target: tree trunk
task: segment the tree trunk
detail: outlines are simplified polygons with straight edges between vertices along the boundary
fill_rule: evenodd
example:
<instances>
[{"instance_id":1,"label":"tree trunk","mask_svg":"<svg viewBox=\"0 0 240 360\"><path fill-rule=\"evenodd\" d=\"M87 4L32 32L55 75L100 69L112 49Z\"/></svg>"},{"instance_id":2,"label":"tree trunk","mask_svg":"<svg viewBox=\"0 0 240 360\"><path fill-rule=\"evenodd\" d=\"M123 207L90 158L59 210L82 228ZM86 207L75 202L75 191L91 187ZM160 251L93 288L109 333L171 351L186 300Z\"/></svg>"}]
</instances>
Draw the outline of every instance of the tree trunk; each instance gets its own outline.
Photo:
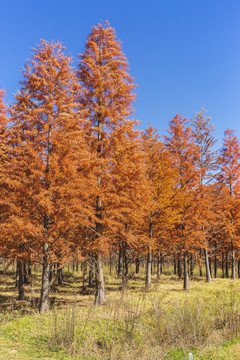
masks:
<instances>
[{"instance_id":1,"label":"tree trunk","mask_svg":"<svg viewBox=\"0 0 240 360\"><path fill-rule=\"evenodd\" d=\"M137 256L136 261L136 274L139 274L140 263L139 256Z\"/></svg>"},{"instance_id":2,"label":"tree trunk","mask_svg":"<svg viewBox=\"0 0 240 360\"><path fill-rule=\"evenodd\" d=\"M214 277L217 278L217 244L215 240L215 248L214 263Z\"/></svg>"},{"instance_id":3,"label":"tree trunk","mask_svg":"<svg viewBox=\"0 0 240 360\"><path fill-rule=\"evenodd\" d=\"M146 283L145 285L146 289L150 289L151 287L151 265L152 261L151 246L148 246L147 262L146 275Z\"/></svg>"},{"instance_id":4,"label":"tree trunk","mask_svg":"<svg viewBox=\"0 0 240 360\"><path fill-rule=\"evenodd\" d=\"M191 253L190 258L190 275L192 278L193 274L193 257Z\"/></svg>"},{"instance_id":5,"label":"tree trunk","mask_svg":"<svg viewBox=\"0 0 240 360\"><path fill-rule=\"evenodd\" d=\"M118 266L117 273L119 277L122 275L122 250L123 249L119 248L118 257Z\"/></svg>"},{"instance_id":6,"label":"tree trunk","mask_svg":"<svg viewBox=\"0 0 240 360\"><path fill-rule=\"evenodd\" d=\"M226 277L225 276L224 269L224 252L222 252L222 265L221 263L222 267L222 278Z\"/></svg>"},{"instance_id":7,"label":"tree trunk","mask_svg":"<svg viewBox=\"0 0 240 360\"><path fill-rule=\"evenodd\" d=\"M173 255L174 270L174 275L178 274L177 273L177 269L176 258L176 254Z\"/></svg>"},{"instance_id":8,"label":"tree trunk","mask_svg":"<svg viewBox=\"0 0 240 360\"><path fill-rule=\"evenodd\" d=\"M127 284L128 280L128 266L127 251L126 246L127 248L126 242L123 242L122 247L122 283L124 287Z\"/></svg>"},{"instance_id":9,"label":"tree trunk","mask_svg":"<svg viewBox=\"0 0 240 360\"><path fill-rule=\"evenodd\" d=\"M91 263L89 270L89 281L88 284L90 288L93 284L93 268Z\"/></svg>"},{"instance_id":10,"label":"tree trunk","mask_svg":"<svg viewBox=\"0 0 240 360\"><path fill-rule=\"evenodd\" d=\"M199 276L202 277L203 276L202 271L202 252L200 248L199 257Z\"/></svg>"},{"instance_id":11,"label":"tree trunk","mask_svg":"<svg viewBox=\"0 0 240 360\"><path fill-rule=\"evenodd\" d=\"M57 273L58 285L61 286L63 281L63 269L58 262L57 267Z\"/></svg>"},{"instance_id":12,"label":"tree trunk","mask_svg":"<svg viewBox=\"0 0 240 360\"><path fill-rule=\"evenodd\" d=\"M17 259L18 275L18 296L17 300L22 300L24 297L24 282L23 265L23 261L19 259Z\"/></svg>"},{"instance_id":13,"label":"tree trunk","mask_svg":"<svg viewBox=\"0 0 240 360\"><path fill-rule=\"evenodd\" d=\"M31 276L32 272L32 267L30 261L28 264L28 275Z\"/></svg>"},{"instance_id":14,"label":"tree trunk","mask_svg":"<svg viewBox=\"0 0 240 360\"><path fill-rule=\"evenodd\" d=\"M160 280L161 276L161 269L160 265L161 261L161 254L160 250L158 250L157 257L157 279Z\"/></svg>"},{"instance_id":15,"label":"tree trunk","mask_svg":"<svg viewBox=\"0 0 240 360\"><path fill-rule=\"evenodd\" d=\"M209 283L212 281L211 276L210 267L209 260L208 251L205 247L204 252L205 256L205 260L206 276L206 282L210 282Z\"/></svg>"},{"instance_id":16,"label":"tree trunk","mask_svg":"<svg viewBox=\"0 0 240 360\"><path fill-rule=\"evenodd\" d=\"M41 315L42 314L46 313L49 309L49 300L50 284L49 280L50 270L49 256L48 251L49 247L48 243L45 243L43 247L43 255L44 253L43 259L42 278L41 292L40 305L39 311Z\"/></svg>"},{"instance_id":17,"label":"tree trunk","mask_svg":"<svg viewBox=\"0 0 240 360\"><path fill-rule=\"evenodd\" d=\"M232 257L231 261L232 259L231 268L232 268L231 277L232 279L236 279L236 266L235 253L235 249L233 245L233 240L232 242Z\"/></svg>"},{"instance_id":18,"label":"tree trunk","mask_svg":"<svg viewBox=\"0 0 240 360\"><path fill-rule=\"evenodd\" d=\"M177 268L178 266L178 276L180 280L182 277L182 267L180 254L178 252Z\"/></svg>"},{"instance_id":19,"label":"tree trunk","mask_svg":"<svg viewBox=\"0 0 240 360\"><path fill-rule=\"evenodd\" d=\"M163 256L160 252L160 272L162 275L163 271Z\"/></svg>"},{"instance_id":20,"label":"tree trunk","mask_svg":"<svg viewBox=\"0 0 240 360\"><path fill-rule=\"evenodd\" d=\"M95 306L102 305L106 302L105 292L104 285L103 269L102 258L100 255L97 255L96 257L95 272L96 290L95 295L95 303L94 301Z\"/></svg>"},{"instance_id":21,"label":"tree trunk","mask_svg":"<svg viewBox=\"0 0 240 360\"><path fill-rule=\"evenodd\" d=\"M112 276L112 254L110 251L109 260L109 275Z\"/></svg>"},{"instance_id":22,"label":"tree trunk","mask_svg":"<svg viewBox=\"0 0 240 360\"><path fill-rule=\"evenodd\" d=\"M15 287L17 288L18 287L19 275L19 271L18 260L17 260L16 264L16 268L15 283Z\"/></svg>"},{"instance_id":23,"label":"tree trunk","mask_svg":"<svg viewBox=\"0 0 240 360\"><path fill-rule=\"evenodd\" d=\"M87 287L87 261L84 261L83 268L83 283L82 290L85 291Z\"/></svg>"},{"instance_id":24,"label":"tree trunk","mask_svg":"<svg viewBox=\"0 0 240 360\"><path fill-rule=\"evenodd\" d=\"M28 285L29 283L27 275L27 266L26 262L23 262L23 267L24 281L24 285Z\"/></svg>"},{"instance_id":25,"label":"tree trunk","mask_svg":"<svg viewBox=\"0 0 240 360\"><path fill-rule=\"evenodd\" d=\"M188 290L190 289L189 272L188 255L187 251L185 251L184 254L184 290Z\"/></svg>"},{"instance_id":26,"label":"tree trunk","mask_svg":"<svg viewBox=\"0 0 240 360\"><path fill-rule=\"evenodd\" d=\"M152 266L151 268L152 262L151 244L152 240L152 222L150 218L149 227L149 242L147 258L146 278L146 286L145 284L146 289L150 289L151 287L151 280Z\"/></svg>"},{"instance_id":27,"label":"tree trunk","mask_svg":"<svg viewBox=\"0 0 240 360\"><path fill-rule=\"evenodd\" d=\"M226 257L225 263L226 275L227 279L229 277L228 264L228 255L227 250L225 255Z\"/></svg>"}]
</instances>

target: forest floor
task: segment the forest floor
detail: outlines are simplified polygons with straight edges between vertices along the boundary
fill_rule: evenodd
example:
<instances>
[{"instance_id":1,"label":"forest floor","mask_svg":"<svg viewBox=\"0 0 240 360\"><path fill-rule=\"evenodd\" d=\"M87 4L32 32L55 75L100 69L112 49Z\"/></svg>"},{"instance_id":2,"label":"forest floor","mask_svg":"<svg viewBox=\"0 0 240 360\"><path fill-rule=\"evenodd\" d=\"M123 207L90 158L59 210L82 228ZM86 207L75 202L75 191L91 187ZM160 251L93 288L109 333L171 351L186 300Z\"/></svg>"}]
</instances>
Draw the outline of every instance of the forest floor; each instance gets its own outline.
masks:
<instances>
[{"instance_id":1,"label":"forest floor","mask_svg":"<svg viewBox=\"0 0 240 360\"><path fill-rule=\"evenodd\" d=\"M196 276L192 278L189 291L184 293L182 281L165 269L159 282L153 274L152 288L147 293L144 289L144 269L137 275L130 271L130 278L127 287L122 288L121 279L109 274L105 276L107 301L106 305L93 308L94 288L89 288L83 293L81 287L82 273L65 271L63 284L59 286L53 284L51 294L51 309L47 315L38 315L39 290L41 274L36 268L29 280L29 285L25 286L25 300L17 301L17 293L14 272L9 269L5 273L1 270L0 277L0 360L34 360L41 359L48 360L59 359L66 360L70 359L103 360L111 359L128 360L139 359L144 360L159 359L188 359L188 354L193 353L193 359L240 359L240 280L220 279L213 279L212 283L206 284L205 280Z\"/></svg>"}]
</instances>

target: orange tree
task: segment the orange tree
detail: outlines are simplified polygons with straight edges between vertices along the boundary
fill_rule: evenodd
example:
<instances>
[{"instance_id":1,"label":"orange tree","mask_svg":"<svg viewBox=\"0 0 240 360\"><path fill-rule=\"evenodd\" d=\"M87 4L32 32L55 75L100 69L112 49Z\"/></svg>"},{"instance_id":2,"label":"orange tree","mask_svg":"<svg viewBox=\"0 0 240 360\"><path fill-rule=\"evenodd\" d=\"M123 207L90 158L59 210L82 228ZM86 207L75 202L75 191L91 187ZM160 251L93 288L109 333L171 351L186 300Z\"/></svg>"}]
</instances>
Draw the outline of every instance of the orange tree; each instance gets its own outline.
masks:
<instances>
[{"instance_id":1,"label":"orange tree","mask_svg":"<svg viewBox=\"0 0 240 360\"><path fill-rule=\"evenodd\" d=\"M218 175L218 180L221 185L222 191L225 195L225 207L227 207L226 225L227 233L227 239L230 246L231 252L232 273L231 274L232 279L236 279L236 267L235 254L236 250L239 250L239 234L237 230L239 229L240 207L240 149L240 145L239 141L235 135L233 130L227 129L224 134L223 146L219 158L219 162L220 172Z\"/></svg>"},{"instance_id":2,"label":"orange tree","mask_svg":"<svg viewBox=\"0 0 240 360\"><path fill-rule=\"evenodd\" d=\"M176 197L175 205L179 217L175 224L175 229L173 237L174 241L176 241L178 252L183 254L184 262L184 290L189 290L189 273L188 262L189 252L193 252L194 246L194 232L192 215L193 216L192 208L193 202L193 195L196 184L196 166L194 162L194 154L195 148L193 140L192 131L188 124L186 119L177 114L170 122L169 136L165 136L165 144L169 151L174 166L177 172Z\"/></svg>"},{"instance_id":3,"label":"orange tree","mask_svg":"<svg viewBox=\"0 0 240 360\"><path fill-rule=\"evenodd\" d=\"M195 146L195 155L194 157L196 165L197 175L197 179L195 199L195 225L196 227L195 234L200 245L204 249L206 272L206 281L211 283L211 276L209 264L209 241L211 238L211 233L210 228L214 220L213 203L213 196L215 193L212 186L209 186L214 178L214 170L216 170L216 151L212 150L216 142L213 135L214 128L209 117L207 117L205 111L203 110L197 114L196 114L192 122L193 135Z\"/></svg>"},{"instance_id":4,"label":"orange tree","mask_svg":"<svg viewBox=\"0 0 240 360\"><path fill-rule=\"evenodd\" d=\"M64 48L58 43L49 43L42 40L40 45L34 51L33 55L24 68L22 86L11 109L11 117L12 125L10 130L11 142L11 166L7 169L9 181L8 186L13 208L9 218L8 225L11 229L8 240L16 255L26 259L31 255L35 261L39 261L43 266L40 306L40 313L47 312L49 305L49 275L51 263L58 261L66 262L72 258L74 252L78 251L77 243L81 242L81 227L89 225L92 213L88 201L91 191L88 180L87 169L91 163L90 155L87 148L80 124L80 115L77 109L76 96L79 89L79 84L71 66L71 58L63 53Z\"/></svg>"},{"instance_id":5,"label":"orange tree","mask_svg":"<svg viewBox=\"0 0 240 360\"><path fill-rule=\"evenodd\" d=\"M102 25L100 24L93 28L87 40L84 53L80 57L78 76L83 88L83 93L80 97L80 105L86 113L86 123L85 130L88 135L88 140L91 147L91 151L96 155L96 166L95 170L96 180L93 186L96 190L94 207L96 219L95 226L95 235L92 239L92 243L96 266L96 282L95 305L103 304L105 301L105 294L102 261L102 256L107 253L109 239L105 235L107 229L106 218L106 214L104 200L108 191L109 177L109 168L111 165L111 138L118 127L126 121L132 112L132 102L135 98L133 91L135 87L133 81L128 72L128 63L124 55L121 50L120 42L116 40L115 30L107 24Z\"/></svg>"}]
</instances>

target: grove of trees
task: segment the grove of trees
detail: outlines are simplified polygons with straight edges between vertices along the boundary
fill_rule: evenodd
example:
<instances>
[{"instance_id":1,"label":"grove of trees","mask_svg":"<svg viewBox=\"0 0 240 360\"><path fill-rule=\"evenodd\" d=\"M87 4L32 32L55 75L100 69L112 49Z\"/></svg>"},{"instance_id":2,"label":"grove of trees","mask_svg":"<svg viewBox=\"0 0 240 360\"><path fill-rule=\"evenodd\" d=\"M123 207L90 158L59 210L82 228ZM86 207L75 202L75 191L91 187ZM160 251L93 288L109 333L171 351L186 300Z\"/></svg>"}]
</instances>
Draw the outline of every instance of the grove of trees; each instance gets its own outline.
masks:
<instances>
[{"instance_id":1,"label":"grove of trees","mask_svg":"<svg viewBox=\"0 0 240 360\"><path fill-rule=\"evenodd\" d=\"M23 80L12 104L7 106L4 101L4 90L0 92L0 257L17 264L19 299L24 298L24 273L33 264L42 264L42 280L40 300L40 313L48 312L52 273L56 270L61 284L62 270L65 264L82 262L85 274L84 283L89 269L89 283L95 283L95 306L104 304L106 300L103 263L116 267L123 284L127 284L129 265L134 262L138 273L140 261L146 267L146 290L151 289L151 276L153 261L157 268L157 278L161 279L161 266L163 259L173 264L175 274L182 278L184 290L189 290L194 265L198 265L200 274L204 263L207 283L217 274L217 267L222 267L222 276L227 276L230 268L232 280L236 278L240 268L240 144L232 129L225 130L222 148L217 152L213 124L203 109L190 121L178 114L170 121L167 135L161 136L150 126L142 131L137 129L138 121L132 118L135 86L130 74L127 60L116 37L115 30L106 23L94 26L88 37L84 53L79 56L77 71L73 65L73 59L65 53L65 48L59 43L43 41L34 50L23 71Z\"/></svg>"}]
</instances>

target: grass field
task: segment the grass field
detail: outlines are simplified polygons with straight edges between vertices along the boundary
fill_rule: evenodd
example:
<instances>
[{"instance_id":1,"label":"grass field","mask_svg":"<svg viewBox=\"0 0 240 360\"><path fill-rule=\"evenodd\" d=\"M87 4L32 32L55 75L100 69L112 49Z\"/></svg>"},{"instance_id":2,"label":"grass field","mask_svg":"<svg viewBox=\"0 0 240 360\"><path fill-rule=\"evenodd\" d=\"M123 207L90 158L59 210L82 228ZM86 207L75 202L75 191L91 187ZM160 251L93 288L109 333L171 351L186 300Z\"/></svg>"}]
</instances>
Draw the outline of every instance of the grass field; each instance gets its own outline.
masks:
<instances>
[{"instance_id":1,"label":"grass field","mask_svg":"<svg viewBox=\"0 0 240 360\"><path fill-rule=\"evenodd\" d=\"M182 289L182 281L171 275L167 275L167 269L159 282L153 274L153 284L150 292L144 291L144 273L137 275L132 274L127 287L122 290L121 279L114 276L105 275L106 282L107 304L97 308L93 307L94 288L88 288L84 295L81 291L81 271L72 273L65 271L62 287L53 284L51 295L51 310L48 314L40 316L38 312L38 304L40 280L40 273L37 268L29 279L30 283L26 286L25 300L17 301L17 291L15 287L14 272L9 269L5 274L1 271L0 298L0 359L7 360L64 359L143 359L188 359L188 354L192 352L194 359L240 359L240 280L214 279L211 284L206 284L204 279L195 276L191 282L191 290L185 293Z\"/></svg>"}]
</instances>

